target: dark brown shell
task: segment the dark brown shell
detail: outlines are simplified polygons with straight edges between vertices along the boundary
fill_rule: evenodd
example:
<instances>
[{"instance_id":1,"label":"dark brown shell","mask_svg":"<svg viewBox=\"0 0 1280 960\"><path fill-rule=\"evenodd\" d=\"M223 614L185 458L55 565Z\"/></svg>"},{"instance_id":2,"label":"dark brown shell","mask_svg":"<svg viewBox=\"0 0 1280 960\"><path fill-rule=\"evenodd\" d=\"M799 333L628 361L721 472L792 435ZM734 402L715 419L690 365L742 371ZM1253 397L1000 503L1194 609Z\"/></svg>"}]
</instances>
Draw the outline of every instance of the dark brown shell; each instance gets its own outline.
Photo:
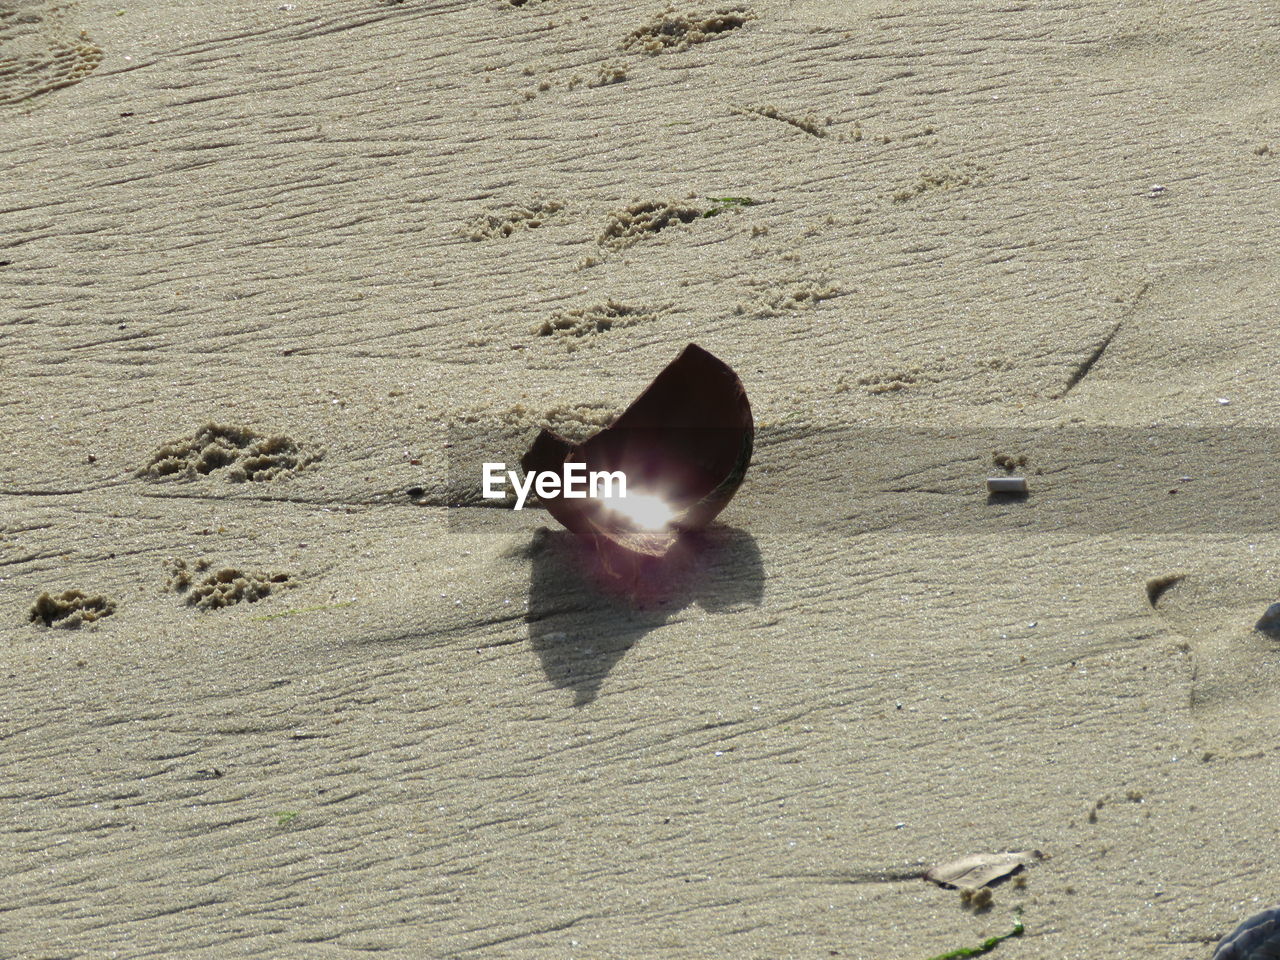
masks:
<instances>
[{"instance_id":1,"label":"dark brown shell","mask_svg":"<svg viewBox=\"0 0 1280 960\"><path fill-rule=\"evenodd\" d=\"M656 377L640 396L610 425L577 446L544 428L520 462L524 471L558 471L569 461L582 461L587 471L623 471L629 491L650 490L659 492L674 513L667 528L654 532L634 528L593 499L546 498L542 502L548 511L568 529L584 537L602 537L636 554L662 557L683 532L705 528L728 503L740 485L750 461L755 429L746 393L736 373L721 360L692 343Z\"/></svg>"}]
</instances>

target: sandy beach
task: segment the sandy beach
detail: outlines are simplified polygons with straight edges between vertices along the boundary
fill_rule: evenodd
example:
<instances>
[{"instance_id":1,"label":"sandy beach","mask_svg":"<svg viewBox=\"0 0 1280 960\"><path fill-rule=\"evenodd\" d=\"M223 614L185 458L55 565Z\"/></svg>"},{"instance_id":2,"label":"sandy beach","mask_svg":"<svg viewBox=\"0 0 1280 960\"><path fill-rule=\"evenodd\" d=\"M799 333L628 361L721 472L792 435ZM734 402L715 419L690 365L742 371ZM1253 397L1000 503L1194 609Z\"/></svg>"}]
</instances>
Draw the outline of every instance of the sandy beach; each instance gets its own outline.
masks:
<instances>
[{"instance_id":1,"label":"sandy beach","mask_svg":"<svg viewBox=\"0 0 1280 960\"><path fill-rule=\"evenodd\" d=\"M921 960L1026 926L990 954L1002 960L1209 960L1218 937L1280 897L1280 640L1253 625L1280 593L1280 491L1269 488L1280 407L1271 335L1280 301L1280 4L1207 1L1003 4L942 0L745 0L742 6L609 0L305 0L112 4L0 0L0 744L0 957L687 958ZM479 505L460 450L514 463L542 425L582 437L608 424L690 342L738 372L757 421L754 459L740 492L653 602L637 602L590 575L591 549L538 509L508 512ZM1034 850L1045 858L993 888L985 906L921 879L928 867L973 854ZM984 479L1011 471L1028 477L1026 500L988 499Z\"/></svg>"}]
</instances>

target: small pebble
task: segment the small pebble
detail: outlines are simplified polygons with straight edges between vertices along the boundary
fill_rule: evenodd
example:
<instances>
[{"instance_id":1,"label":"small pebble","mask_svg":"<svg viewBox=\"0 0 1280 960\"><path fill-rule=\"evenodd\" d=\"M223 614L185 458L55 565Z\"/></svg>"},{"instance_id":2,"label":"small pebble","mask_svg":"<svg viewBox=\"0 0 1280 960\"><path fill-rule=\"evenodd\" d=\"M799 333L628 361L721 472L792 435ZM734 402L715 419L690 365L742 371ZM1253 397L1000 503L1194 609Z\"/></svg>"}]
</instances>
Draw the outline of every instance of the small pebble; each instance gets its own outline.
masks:
<instances>
[{"instance_id":1,"label":"small pebble","mask_svg":"<svg viewBox=\"0 0 1280 960\"><path fill-rule=\"evenodd\" d=\"M407 488L406 493L410 498L417 499L421 498L424 494L424 488L418 486L415 486Z\"/></svg>"}]
</instances>

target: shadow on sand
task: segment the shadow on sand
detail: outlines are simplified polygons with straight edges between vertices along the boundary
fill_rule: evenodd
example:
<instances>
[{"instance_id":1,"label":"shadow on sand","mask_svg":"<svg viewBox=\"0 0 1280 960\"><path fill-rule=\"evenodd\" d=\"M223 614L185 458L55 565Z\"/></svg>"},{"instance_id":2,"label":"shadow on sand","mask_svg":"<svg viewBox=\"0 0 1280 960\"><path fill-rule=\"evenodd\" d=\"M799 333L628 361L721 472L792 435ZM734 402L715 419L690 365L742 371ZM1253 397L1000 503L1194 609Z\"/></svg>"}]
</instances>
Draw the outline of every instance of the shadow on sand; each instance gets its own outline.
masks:
<instances>
[{"instance_id":1,"label":"shadow on sand","mask_svg":"<svg viewBox=\"0 0 1280 960\"><path fill-rule=\"evenodd\" d=\"M694 601L709 613L760 603L763 595L763 568L757 543L748 533L736 528L718 526L685 535L663 559L641 558L586 541L567 531L538 530L527 549L532 565L527 621L530 642L548 679L557 686L574 690L576 707L593 702L610 670L637 641Z\"/></svg>"}]
</instances>

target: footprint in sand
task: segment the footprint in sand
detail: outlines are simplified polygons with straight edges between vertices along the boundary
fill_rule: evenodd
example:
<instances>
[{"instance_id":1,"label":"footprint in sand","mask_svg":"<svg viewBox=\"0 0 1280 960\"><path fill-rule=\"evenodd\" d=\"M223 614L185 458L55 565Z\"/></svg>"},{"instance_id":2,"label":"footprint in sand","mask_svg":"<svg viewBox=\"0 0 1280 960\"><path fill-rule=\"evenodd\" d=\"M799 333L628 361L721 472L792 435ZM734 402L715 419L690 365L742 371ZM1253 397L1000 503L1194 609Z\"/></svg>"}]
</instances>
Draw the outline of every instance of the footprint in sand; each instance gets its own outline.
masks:
<instances>
[{"instance_id":1,"label":"footprint in sand","mask_svg":"<svg viewBox=\"0 0 1280 960\"><path fill-rule=\"evenodd\" d=\"M468 240L481 241L507 238L518 231L538 229L549 219L565 210L565 204L560 200L536 197L526 202L506 204L483 211L472 219L461 231Z\"/></svg>"},{"instance_id":2,"label":"footprint in sand","mask_svg":"<svg viewBox=\"0 0 1280 960\"><path fill-rule=\"evenodd\" d=\"M743 26L758 16L743 5L735 5L712 11L684 11L671 6L649 22L633 31L623 40L622 49L635 49L654 55L668 51L683 51L695 44L706 42Z\"/></svg>"},{"instance_id":3,"label":"footprint in sand","mask_svg":"<svg viewBox=\"0 0 1280 960\"><path fill-rule=\"evenodd\" d=\"M208 560L202 558L189 566L185 560L175 558L166 563L169 574L165 589L185 596L186 604L206 611L218 609L242 602L254 603L269 596L276 590L290 588L297 585L296 579L286 573L252 572L233 567L226 567L202 576L212 566Z\"/></svg>"},{"instance_id":4,"label":"footprint in sand","mask_svg":"<svg viewBox=\"0 0 1280 960\"><path fill-rule=\"evenodd\" d=\"M946 191L984 183L988 180L985 166L969 161L965 161L959 164L943 166L922 170L914 181L901 187L892 194L893 203L900 204L907 203L925 195L938 191Z\"/></svg>"},{"instance_id":5,"label":"footprint in sand","mask_svg":"<svg viewBox=\"0 0 1280 960\"><path fill-rule=\"evenodd\" d=\"M55 595L45 592L38 597L30 611L29 620L34 623L70 629L74 629L115 613L116 604L102 595L89 596L77 589L71 589Z\"/></svg>"},{"instance_id":6,"label":"footprint in sand","mask_svg":"<svg viewBox=\"0 0 1280 960\"><path fill-rule=\"evenodd\" d=\"M687 224L705 217L705 210L690 203L661 201L637 201L622 209L612 212L597 241L601 246L616 250L621 250L652 237L676 223Z\"/></svg>"},{"instance_id":7,"label":"footprint in sand","mask_svg":"<svg viewBox=\"0 0 1280 960\"><path fill-rule=\"evenodd\" d=\"M1197 749L1209 754L1233 756L1256 754L1273 748L1280 733L1280 637L1255 629L1255 624L1274 598L1264 593L1269 586L1260 576L1254 584L1245 579L1216 581L1202 576L1173 574L1148 581L1147 596L1156 613L1189 642L1194 664L1190 706L1197 729Z\"/></svg>"},{"instance_id":8,"label":"footprint in sand","mask_svg":"<svg viewBox=\"0 0 1280 960\"><path fill-rule=\"evenodd\" d=\"M0 6L0 106L20 103L42 94L80 82L97 68L103 57L103 51L69 21L75 5L36 0L9 0Z\"/></svg>"},{"instance_id":9,"label":"footprint in sand","mask_svg":"<svg viewBox=\"0 0 1280 960\"><path fill-rule=\"evenodd\" d=\"M286 436L261 434L248 427L207 423L191 436L165 444L155 451L148 462L136 472L137 476L153 479L172 477L192 479L226 469L226 478L234 482L266 482L281 479L310 466L323 458L323 451L312 451Z\"/></svg>"},{"instance_id":10,"label":"footprint in sand","mask_svg":"<svg viewBox=\"0 0 1280 960\"><path fill-rule=\"evenodd\" d=\"M610 298L603 303L553 313L533 330L534 335L573 338L579 338L653 321L659 312L638 306L621 303Z\"/></svg>"}]
</instances>

